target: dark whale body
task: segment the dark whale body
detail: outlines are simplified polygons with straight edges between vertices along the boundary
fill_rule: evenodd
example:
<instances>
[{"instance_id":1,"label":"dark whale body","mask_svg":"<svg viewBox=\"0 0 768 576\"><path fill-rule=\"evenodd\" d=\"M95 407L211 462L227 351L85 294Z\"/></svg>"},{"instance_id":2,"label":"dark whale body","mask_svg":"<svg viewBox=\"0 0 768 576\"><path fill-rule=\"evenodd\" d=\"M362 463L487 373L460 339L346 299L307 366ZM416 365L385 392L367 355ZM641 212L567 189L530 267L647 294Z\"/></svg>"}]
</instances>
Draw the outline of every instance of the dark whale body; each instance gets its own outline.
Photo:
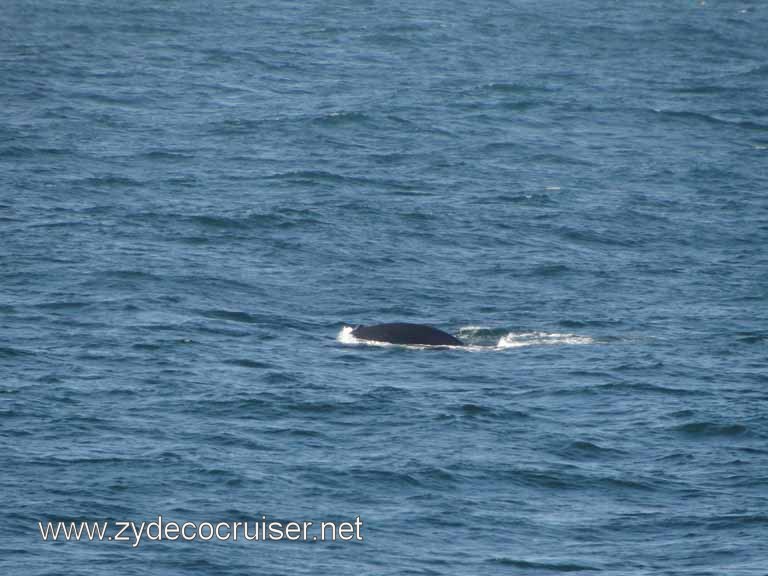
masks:
<instances>
[{"instance_id":1,"label":"dark whale body","mask_svg":"<svg viewBox=\"0 0 768 576\"><path fill-rule=\"evenodd\" d=\"M356 338L365 340L398 344L456 346L464 346L463 342L449 334L430 326L417 324L403 323L389 323L367 326L358 326L351 333Z\"/></svg>"}]
</instances>

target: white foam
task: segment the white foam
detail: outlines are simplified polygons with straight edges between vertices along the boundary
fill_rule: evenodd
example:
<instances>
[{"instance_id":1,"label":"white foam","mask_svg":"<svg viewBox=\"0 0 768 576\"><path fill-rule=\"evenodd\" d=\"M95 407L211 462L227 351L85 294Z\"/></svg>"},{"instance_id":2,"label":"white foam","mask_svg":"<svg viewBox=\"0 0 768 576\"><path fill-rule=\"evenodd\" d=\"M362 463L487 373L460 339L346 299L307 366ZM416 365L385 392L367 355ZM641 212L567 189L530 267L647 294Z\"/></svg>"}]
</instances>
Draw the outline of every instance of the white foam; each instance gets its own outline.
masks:
<instances>
[{"instance_id":1,"label":"white foam","mask_svg":"<svg viewBox=\"0 0 768 576\"><path fill-rule=\"evenodd\" d=\"M510 332L499 339L497 346L498 349L512 348L536 345L574 345L593 344L594 340L590 337L571 334L559 333L532 332L514 333Z\"/></svg>"},{"instance_id":2,"label":"white foam","mask_svg":"<svg viewBox=\"0 0 768 576\"><path fill-rule=\"evenodd\" d=\"M468 325L470 326L464 326L459 328L458 332L460 333L469 332L475 332L483 330L487 330L490 329L489 327L472 325Z\"/></svg>"},{"instance_id":3,"label":"white foam","mask_svg":"<svg viewBox=\"0 0 768 576\"><path fill-rule=\"evenodd\" d=\"M341 330L337 336L337 341L344 344L348 344L352 345L361 343L361 341L354 337L352 333L354 329L350 326L343 326Z\"/></svg>"}]
</instances>

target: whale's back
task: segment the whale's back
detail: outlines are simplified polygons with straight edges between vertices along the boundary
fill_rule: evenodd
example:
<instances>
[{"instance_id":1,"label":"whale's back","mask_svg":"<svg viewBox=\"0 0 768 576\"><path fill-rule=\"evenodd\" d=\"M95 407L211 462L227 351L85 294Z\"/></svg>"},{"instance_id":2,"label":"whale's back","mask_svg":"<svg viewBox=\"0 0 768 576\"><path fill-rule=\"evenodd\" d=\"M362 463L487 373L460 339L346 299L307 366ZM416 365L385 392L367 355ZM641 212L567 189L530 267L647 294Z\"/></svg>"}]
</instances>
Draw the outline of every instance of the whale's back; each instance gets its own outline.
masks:
<instances>
[{"instance_id":1,"label":"whale's back","mask_svg":"<svg viewBox=\"0 0 768 576\"><path fill-rule=\"evenodd\" d=\"M356 338L365 340L398 344L425 345L462 346L464 343L448 333L427 325L404 323L388 323L368 326L359 326L353 330L352 335Z\"/></svg>"}]
</instances>

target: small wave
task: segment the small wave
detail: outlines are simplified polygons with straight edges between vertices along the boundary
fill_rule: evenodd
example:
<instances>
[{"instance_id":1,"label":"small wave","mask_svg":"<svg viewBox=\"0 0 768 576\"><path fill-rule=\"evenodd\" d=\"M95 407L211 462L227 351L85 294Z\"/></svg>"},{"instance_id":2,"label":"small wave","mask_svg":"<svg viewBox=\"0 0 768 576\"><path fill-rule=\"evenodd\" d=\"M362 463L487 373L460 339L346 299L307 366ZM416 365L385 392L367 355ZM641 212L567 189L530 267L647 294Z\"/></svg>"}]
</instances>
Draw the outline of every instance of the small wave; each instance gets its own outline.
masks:
<instances>
[{"instance_id":1,"label":"small wave","mask_svg":"<svg viewBox=\"0 0 768 576\"><path fill-rule=\"evenodd\" d=\"M579 158L562 154L550 153L542 153L532 156L531 161L535 163L561 165L591 166L595 164L593 162Z\"/></svg>"},{"instance_id":2,"label":"small wave","mask_svg":"<svg viewBox=\"0 0 768 576\"><path fill-rule=\"evenodd\" d=\"M300 170L298 171L276 172L263 177L264 180L273 181L282 185L308 185L328 188L342 186L348 187L369 186L388 190L395 194L420 196L431 194L430 189L434 189L434 185L427 180L408 178L384 178L367 175L351 174L345 174L320 170ZM354 203L341 206L353 206L368 211L368 204Z\"/></svg>"},{"instance_id":3,"label":"small wave","mask_svg":"<svg viewBox=\"0 0 768 576\"><path fill-rule=\"evenodd\" d=\"M60 156L71 155L72 151L66 148L36 147L21 145L13 145L0 148L0 154L6 157L24 157L38 155L36 154L51 156Z\"/></svg>"},{"instance_id":4,"label":"small wave","mask_svg":"<svg viewBox=\"0 0 768 576\"><path fill-rule=\"evenodd\" d=\"M695 122L719 126L732 126L740 128L762 131L766 129L766 125L751 121L738 118L726 118L721 116L699 112L686 110L677 110L655 109L653 111L660 115L665 119L669 119L670 121Z\"/></svg>"},{"instance_id":5,"label":"small wave","mask_svg":"<svg viewBox=\"0 0 768 576\"><path fill-rule=\"evenodd\" d=\"M467 344L467 348L472 349L488 349L495 348L502 337L508 334L508 330L495 328L491 328L483 326L470 325L459 328L457 335L458 338Z\"/></svg>"},{"instance_id":6,"label":"small wave","mask_svg":"<svg viewBox=\"0 0 768 576\"><path fill-rule=\"evenodd\" d=\"M83 308L88 306L91 304L89 302L67 301L59 301L57 302L46 302L34 305L35 308L49 310L74 310Z\"/></svg>"},{"instance_id":7,"label":"small wave","mask_svg":"<svg viewBox=\"0 0 768 576\"><path fill-rule=\"evenodd\" d=\"M768 65L763 64L739 73L734 76L739 78L763 78L768 77Z\"/></svg>"},{"instance_id":8,"label":"small wave","mask_svg":"<svg viewBox=\"0 0 768 576\"><path fill-rule=\"evenodd\" d=\"M9 347L0 347L0 358L4 357L8 358L34 355L33 352L17 348Z\"/></svg>"},{"instance_id":9,"label":"small wave","mask_svg":"<svg viewBox=\"0 0 768 576\"><path fill-rule=\"evenodd\" d=\"M571 271L569 267L563 264L557 263L548 263L537 265L529 274L533 276L552 277L562 275Z\"/></svg>"},{"instance_id":10,"label":"small wave","mask_svg":"<svg viewBox=\"0 0 768 576\"><path fill-rule=\"evenodd\" d=\"M748 428L741 424L731 424L708 422L691 422L678 426L673 429L689 436L698 437L731 436L743 435L748 432Z\"/></svg>"},{"instance_id":11,"label":"small wave","mask_svg":"<svg viewBox=\"0 0 768 576\"><path fill-rule=\"evenodd\" d=\"M365 124L371 120L369 116L363 112L353 111L336 111L327 113L313 119L313 122L320 125L335 126L346 125Z\"/></svg>"},{"instance_id":12,"label":"small wave","mask_svg":"<svg viewBox=\"0 0 768 576\"><path fill-rule=\"evenodd\" d=\"M533 570L561 572L592 571L599 571L599 568L581 564L571 563L564 563L542 562L530 561L505 557L497 557L487 561L491 563L519 568Z\"/></svg>"},{"instance_id":13,"label":"small wave","mask_svg":"<svg viewBox=\"0 0 768 576\"><path fill-rule=\"evenodd\" d=\"M619 457L625 454L622 450L609 447L602 446L586 440L574 440L556 451L557 453L570 459L590 461L614 457Z\"/></svg>"},{"instance_id":14,"label":"small wave","mask_svg":"<svg viewBox=\"0 0 768 576\"><path fill-rule=\"evenodd\" d=\"M504 152L506 151L513 152L524 148L525 147L518 142L514 141L506 141L502 142L493 142L486 144L482 147L481 152L487 153L500 152Z\"/></svg>"},{"instance_id":15,"label":"small wave","mask_svg":"<svg viewBox=\"0 0 768 576\"><path fill-rule=\"evenodd\" d=\"M139 187L145 184L141 181L124 175L110 173L82 178L73 181L73 184L78 184L93 187L103 188L124 187Z\"/></svg>"},{"instance_id":16,"label":"small wave","mask_svg":"<svg viewBox=\"0 0 768 576\"><path fill-rule=\"evenodd\" d=\"M136 157L141 159L162 161L171 160L186 160L194 158L194 152L185 152L163 149L153 149L136 155Z\"/></svg>"},{"instance_id":17,"label":"small wave","mask_svg":"<svg viewBox=\"0 0 768 576\"><path fill-rule=\"evenodd\" d=\"M464 326L459 329L459 334L475 333L492 330L488 328L483 326L467 325L469 326Z\"/></svg>"},{"instance_id":18,"label":"small wave","mask_svg":"<svg viewBox=\"0 0 768 576\"><path fill-rule=\"evenodd\" d=\"M490 82L484 84L472 87L468 92L473 93L479 92L484 93L517 94L528 94L546 92L552 91L544 86L539 86L519 83L497 82Z\"/></svg>"},{"instance_id":19,"label":"small wave","mask_svg":"<svg viewBox=\"0 0 768 576\"><path fill-rule=\"evenodd\" d=\"M708 84L703 84L699 85L684 86L677 88L671 88L669 91L673 93L684 94L704 95L725 93L733 89L725 85Z\"/></svg>"},{"instance_id":20,"label":"small wave","mask_svg":"<svg viewBox=\"0 0 768 576\"><path fill-rule=\"evenodd\" d=\"M268 362L253 360L245 358L236 358L234 359L225 360L224 363L232 365L247 368L268 369L274 367L274 365Z\"/></svg>"},{"instance_id":21,"label":"small wave","mask_svg":"<svg viewBox=\"0 0 768 576\"><path fill-rule=\"evenodd\" d=\"M737 333L737 340L742 343L749 344L753 344L762 343L768 341L768 333L758 331L752 332L745 332Z\"/></svg>"}]
</instances>

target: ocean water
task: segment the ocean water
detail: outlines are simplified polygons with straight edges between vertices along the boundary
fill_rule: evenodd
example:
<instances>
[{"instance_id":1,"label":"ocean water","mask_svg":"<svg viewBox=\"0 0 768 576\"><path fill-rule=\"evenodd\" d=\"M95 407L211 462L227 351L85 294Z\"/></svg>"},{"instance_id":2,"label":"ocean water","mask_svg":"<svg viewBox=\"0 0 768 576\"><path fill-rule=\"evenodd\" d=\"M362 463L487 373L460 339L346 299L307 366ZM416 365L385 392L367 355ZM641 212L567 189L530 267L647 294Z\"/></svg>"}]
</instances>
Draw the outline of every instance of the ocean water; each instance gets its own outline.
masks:
<instances>
[{"instance_id":1,"label":"ocean water","mask_svg":"<svg viewBox=\"0 0 768 576\"><path fill-rule=\"evenodd\" d=\"M756 1L273 2L6 0L0 8L0 336L0 572L11 575L104 574L472 574L765 575L768 565L768 4ZM363 520L363 542L52 542L41 539L38 521L151 521L159 515L173 521ZM467 339L465 349L365 345L348 341L344 326L393 321L429 323Z\"/></svg>"}]
</instances>

